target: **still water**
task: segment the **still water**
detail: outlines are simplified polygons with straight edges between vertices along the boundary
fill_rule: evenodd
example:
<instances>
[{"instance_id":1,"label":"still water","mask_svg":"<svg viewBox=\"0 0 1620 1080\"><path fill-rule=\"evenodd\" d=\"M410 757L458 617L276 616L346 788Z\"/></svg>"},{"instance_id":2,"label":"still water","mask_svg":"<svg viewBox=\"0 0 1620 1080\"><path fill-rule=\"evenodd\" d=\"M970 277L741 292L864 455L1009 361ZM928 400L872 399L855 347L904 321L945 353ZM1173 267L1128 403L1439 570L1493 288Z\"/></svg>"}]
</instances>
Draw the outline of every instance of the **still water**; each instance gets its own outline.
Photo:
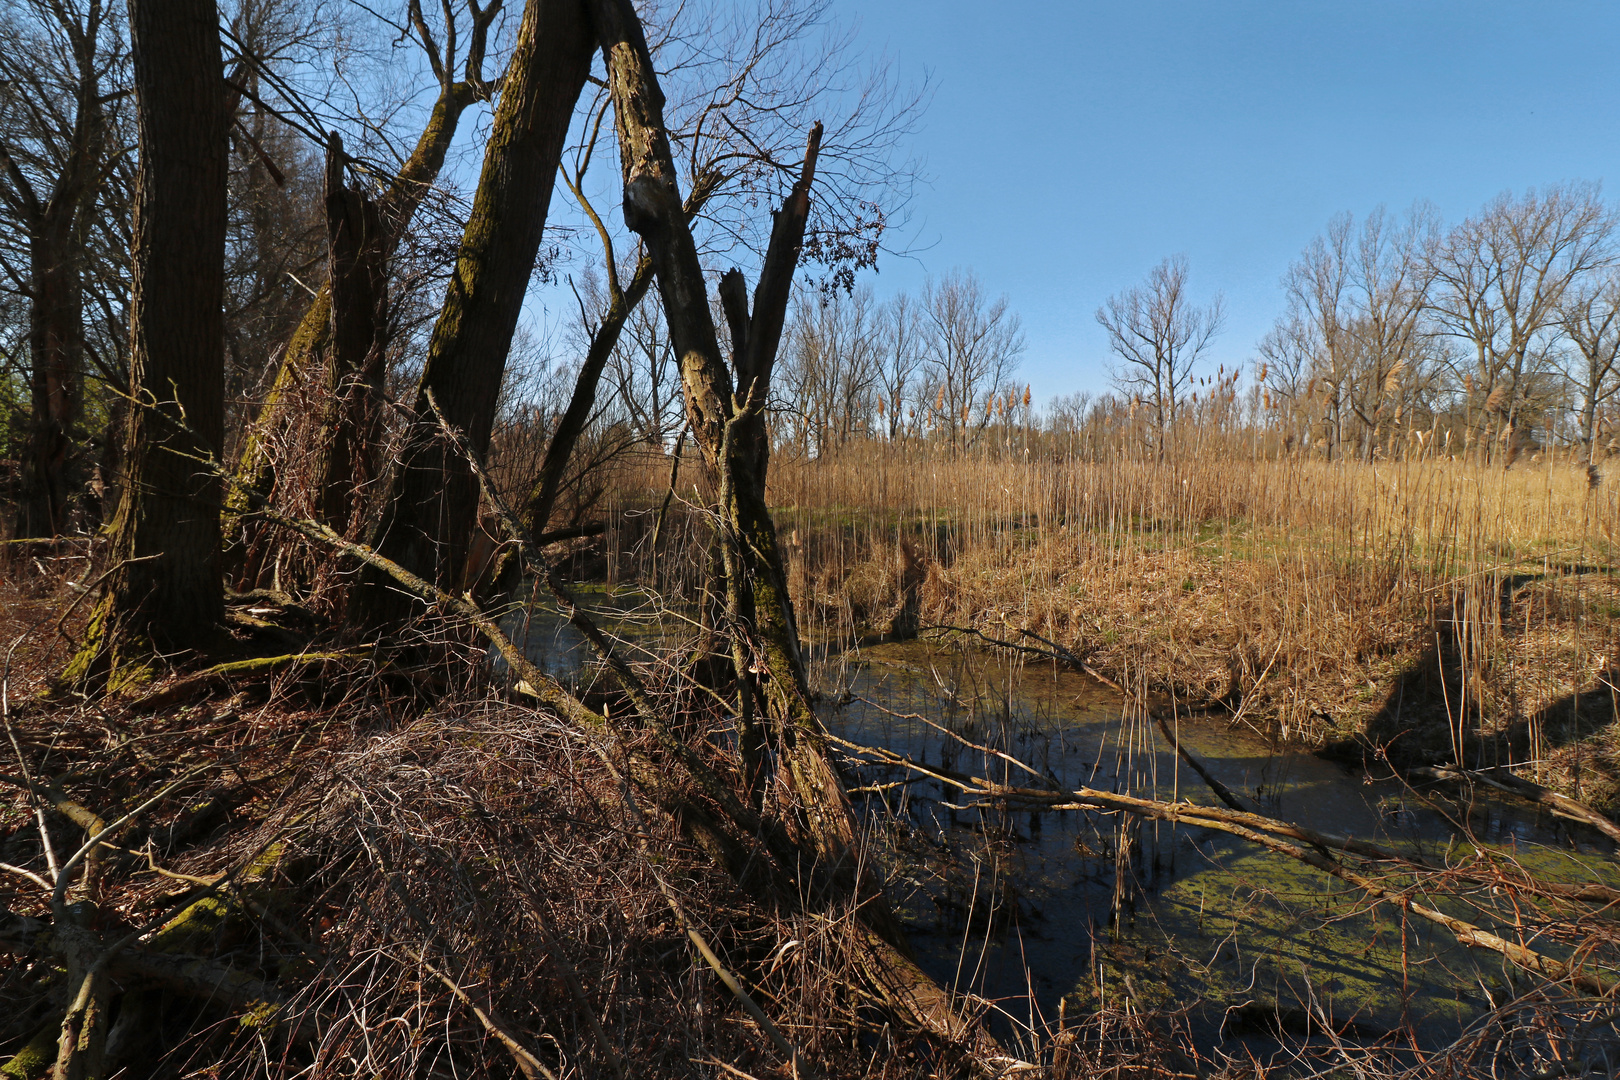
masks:
<instances>
[{"instance_id":1,"label":"still water","mask_svg":"<svg viewBox=\"0 0 1620 1080\"><path fill-rule=\"evenodd\" d=\"M1425 1043L1448 1042L1474 1017L1514 994L1515 975L1495 953L1464 949L1446 931L1386 904L1370 907L1362 894L1304 865L1212 830L1091 813L1011 811L970 805L940 782L849 758L845 771L886 865L896 903L924 967L937 980L990 1002L1004 1029L1042 1025L1100 1004L1184 1008L1199 1040L1307 1033L1321 1017L1349 1038L1372 1038L1409 1025ZM968 742L1012 756L1057 784L1214 805L1217 801L1147 719L1132 715L1119 693L1051 664L1000 660L979 650L911 641L839 653L821 650L812 670L824 723L837 736L945 769L1031 787L1039 782ZM1612 845L1603 837L1539 810L1488 796L1413 790L1394 777L1379 777L1270 742L1251 728L1202 719L1180 724L1181 743L1258 813L1457 865L1483 852L1508 854L1546 881L1620 883ZM1562 959L1569 951L1537 935L1536 913L1478 889L1465 900L1415 897ZM584 597L632 654L690 634L690 622L678 612L636 615L602 594ZM565 624L536 612L524 635L530 659L555 675L591 679L585 643Z\"/></svg>"},{"instance_id":2,"label":"still water","mask_svg":"<svg viewBox=\"0 0 1620 1080\"><path fill-rule=\"evenodd\" d=\"M1214 1038L1255 1029L1305 1029L1310 1016L1324 1017L1353 1036L1375 1037L1410 1021L1427 1040L1443 1041L1511 990L1514 977L1495 953L1460 948L1447 931L1385 904L1370 911L1363 895L1309 867L1213 830L1077 812L1014 812L967 806L955 791L892 766L852 766L873 824L888 846L892 882L921 959L934 975L998 1004L1006 1024L1038 1024L1101 1002L1149 1007L1192 1005L1193 1027ZM1004 663L980 652L912 642L849 653L819 668L824 721L835 734L951 770L1029 787L1039 782L961 740L1002 751L1070 789L1076 786L1215 805L1216 799L1146 719L1131 719L1119 694L1047 663ZM1456 864L1479 848L1506 852L1547 880L1620 884L1608 840L1537 810L1482 796L1466 803L1438 792L1421 793L1300 751L1275 748L1254 731L1205 720L1182 723L1178 738L1215 776L1262 814ZM1437 902L1451 914L1493 927L1534 926L1534 911L1497 910L1486 889L1470 903ZM1529 942L1560 957L1555 943Z\"/></svg>"}]
</instances>

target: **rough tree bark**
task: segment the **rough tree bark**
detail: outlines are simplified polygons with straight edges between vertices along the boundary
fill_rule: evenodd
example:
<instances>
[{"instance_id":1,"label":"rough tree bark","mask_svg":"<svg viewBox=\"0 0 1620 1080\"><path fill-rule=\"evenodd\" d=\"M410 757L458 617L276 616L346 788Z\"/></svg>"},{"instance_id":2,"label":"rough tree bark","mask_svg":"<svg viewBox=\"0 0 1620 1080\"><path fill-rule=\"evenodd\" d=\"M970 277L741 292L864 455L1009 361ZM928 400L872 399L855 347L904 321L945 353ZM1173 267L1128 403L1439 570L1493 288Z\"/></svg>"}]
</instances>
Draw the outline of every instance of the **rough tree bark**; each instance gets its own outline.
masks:
<instances>
[{"instance_id":1,"label":"rough tree bark","mask_svg":"<svg viewBox=\"0 0 1620 1080\"><path fill-rule=\"evenodd\" d=\"M683 380L691 432L719 483L726 585L747 768L755 782L752 798L761 803L765 742L773 741L792 805L786 809L808 863L782 867L812 891L811 902L851 902L863 920L861 962L880 999L909 1022L953 1041L985 1037L961 1020L950 998L908 957L903 935L886 906L878 877L860 863L853 811L829 757L826 737L810 701L780 549L764 493L767 457L762 414L809 209L820 125L811 134L804 167L775 221L751 316L745 309L741 276L729 276L722 294L734 338L737 384L722 358L697 250L684 214L662 114L663 99L639 21L628 0L588 0L608 71L624 178L624 220L647 243Z\"/></svg>"},{"instance_id":2,"label":"rough tree bark","mask_svg":"<svg viewBox=\"0 0 1620 1080\"><path fill-rule=\"evenodd\" d=\"M492 95L492 88L482 75L488 30L503 3L470 4L473 20L463 79L455 79L453 35L441 47L429 32L418 0L409 5L413 24L441 87L428 120L409 158L375 203L376 229L366 231L349 267L367 271L372 267L388 266L412 218L439 175L463 113L471 105ZM225 528L232 573L243 587L255 585L267 537L261 534L242 538L237 522L253 496L272 497L276 479L274 448L285 441L297 415L297 390L320 376L334 346L335 325L354 326L354 314L335 310L331 281L323 283L285 349L274 380L258 417L243 440L227 505ZM334 206L329 163L328 190L328 235L343 229L352 207L346 199ZM373 338L380 338L383 325L379 320L372 328Z\"/></svg>"},{"instance_id":3,"label":"rough tree bark","mask_svg":"<svg viewBox=\"0 0 1620 1080\"><path fill-rule=\"evenodd\" d=\"M438 416L464 434L473 453L481 458L487 451L508 350L539 249L568 127L589 71L593 42L579 0L528 0L515 52L501 93L479 183L458 258L433 335L415 400L416 418L408 432L373 546L392 561L452 592L460 592L478 504L477 482L459 455L442 437ZM352 619L365 626L384 626L406 619L421 606L368 568L350 610Z\"/></svg>"},{"instance_id":4,"label":"rough tree bark","mask_svg":"<svg viewBox=\"0 0 1620 1080\"><path fill-rule=\"evenodd\" d=\"M128 411L121 502L111 526L113 566L83 647L67 671L71 681L107 676L113 689L139 668L151 649L201 648L212 642L224 614L219 525L220 485L212 466L223 442L223 312L229 98L223 74L215 0L131 0L129 7L140 149L134 217L130 384L134 399Z\"/></svg>"}]
</instances>

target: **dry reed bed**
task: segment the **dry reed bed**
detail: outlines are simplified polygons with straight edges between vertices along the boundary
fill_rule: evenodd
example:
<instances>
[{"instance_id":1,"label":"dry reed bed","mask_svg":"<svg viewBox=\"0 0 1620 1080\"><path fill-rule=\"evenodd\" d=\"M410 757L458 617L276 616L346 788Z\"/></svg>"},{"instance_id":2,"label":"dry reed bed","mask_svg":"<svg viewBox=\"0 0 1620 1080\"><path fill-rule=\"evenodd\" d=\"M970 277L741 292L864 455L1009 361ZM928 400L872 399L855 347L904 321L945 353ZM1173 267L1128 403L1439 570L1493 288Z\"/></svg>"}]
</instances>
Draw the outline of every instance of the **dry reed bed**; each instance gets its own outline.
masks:
<instances>
[{"instance_id":1,"label":"dry reed bed","mask_svg":"<svg viewBox=\"0 0 1620 1080\"><path fill-rule=\"evenodd\" d=\"M1539 776L1611 801L1620 764L1610 753L1614 707L1598 708L1611 692L1620 591L1614 572L1620 504L1616 486L1551 456L1500 470L1433 458L1371 464L1261 457L1238 442L1211 443L1201 456L1170 460L1038 461L942 456L879 444L825 460L776 462L773 495L794 561L794 582L810 627L846 633L877 627L896 602L908 559L926 564L918 595L923 624L967 626L1005 638L1024 626L1063 644L1121 683L1202 707L1216 706L1269 733L1315 745L1366 732L1381 741L1403 738L1415 758L1441 757L1458 744L1480 760L1530 762Z\"/></svg>"},{"instance_id":2,"label":"dry reed bed","mask_svg":"<svg viewBox=\"0 0 1620 1080\"><path fill-rule=\"evenodd\" d=\"M272 1019L169 993L142 1035L162 1057L139 1072L159 1076L481 1077L514 1075L512 1055L494 1036L496 1024L560 1076L625 1076L788 1077L789 1071L679 933L657 881L670 883L705 935L823 1075L968 1076L963 1062L860 1014L843 918L789 915L760 907L681 837L674 821L629 812L618 780L582 732L472 686L427 711L366 679L316 685L290 677L231 697L143 713L114 702L38 702L7 717L34 776L60 776L73 797L105 813L127 807L188 769L199 769L123 838L153 858L109 858L96 880L97 930L107 937L162 925L200 893L194 882L236 867L245 905L188 941L186 950L277 985L285 1000ZM1506 1007L1429 1070L1401 1046L1285 1045L1264 1060L1194 1048L1177 1017L1124 1007L1059 1021L1008 1048L1045 1066L1037 1075L1064 1078L1296 1075L1339 1066L1378 1080L1416 1070L1468 1077L1589 1060L1613 1034L1602 1003L1572 1003L1550 986ZM19 642L7 687L16 703L55 668L48 628L61 612L61 592L10 583L0 617L8 642ZM0 961L0 1054L15 1051L49 1016L58 976L48 960L15 954ZM36 822L15 786L4 803L0 860L44 873ZM18 915L43 911L41 895L11 875L4 901ZM189 832L175 830L189 813L227 793L224 809ZM59 850L76 841L69 825L52 819ZM697 727L693 746L718 755Z\"/></svg>"}]
</instances>

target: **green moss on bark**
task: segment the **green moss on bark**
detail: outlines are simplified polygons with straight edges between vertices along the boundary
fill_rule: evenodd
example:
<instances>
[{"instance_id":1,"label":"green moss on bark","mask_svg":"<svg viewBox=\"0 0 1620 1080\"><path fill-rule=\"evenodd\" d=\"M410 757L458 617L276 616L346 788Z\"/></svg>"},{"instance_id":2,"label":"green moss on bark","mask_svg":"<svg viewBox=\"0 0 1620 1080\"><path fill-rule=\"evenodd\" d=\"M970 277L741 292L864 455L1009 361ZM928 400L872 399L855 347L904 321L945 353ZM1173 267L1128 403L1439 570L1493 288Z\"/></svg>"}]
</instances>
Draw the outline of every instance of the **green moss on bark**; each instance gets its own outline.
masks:
<instances>
[{"instance_id":1,"label":"green moss on bark","mask_svg":"<svg viewBox=\"0 0 1620 1080\"><path fill-rule=\"evenodd\" d=\"M40 1080L50 1072L57 1058L62 1018L58 1015L42 1025L25 1046L0 1068L0 1075L15 1080Z\"/></svg>"},{"instance_id":2,"label":"green moss on bark","mask_svg":"<svg viewBox=\"0 0 1620 1080\"><path fill-rule=\"evenodd\" d=\"M64 670L59 681L63 686L82 692L102 692L114 695L126 695L136 692L151 682L156 674L155 651L146 639L126 627L123 633L113 632L113 596L109 593L101 598L93 611L82 642Z\"/></svg>"}]
</instances>

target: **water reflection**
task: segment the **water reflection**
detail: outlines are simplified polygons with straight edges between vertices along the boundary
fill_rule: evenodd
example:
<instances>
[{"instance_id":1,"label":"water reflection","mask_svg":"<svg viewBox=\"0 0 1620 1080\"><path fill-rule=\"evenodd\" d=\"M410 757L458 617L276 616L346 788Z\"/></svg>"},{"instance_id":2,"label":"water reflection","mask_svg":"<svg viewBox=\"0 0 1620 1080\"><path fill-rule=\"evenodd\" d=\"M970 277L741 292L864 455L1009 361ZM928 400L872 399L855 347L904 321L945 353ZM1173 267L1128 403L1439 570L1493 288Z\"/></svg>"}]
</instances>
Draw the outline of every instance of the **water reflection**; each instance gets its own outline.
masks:
<instances>
[{"instance_id":1,"label":"water reflection","mask_svg":"<svg viewBox=\"0 0 1620 1080\"><path fill-rule=\"evenodd\" d=\"M900 767L860 766L857 784L891 862L900 903L920 954L934 975L1000 1004L1011 1024L1053 1020L1061 999L1070 1010L1128 998L1143 1008L1202 1002L1198 1023L1206 1038L1252 1029L1257 1016L1286 1028L1293 1018L1321 1016L1369 1036L1412 1021L1426 1037L1442 1041L1489 1003L1483 991L1513 982L1498 955L1461 949L1447 933L1387 905L1370 909L1362 895L1308 867L1211 830L1097 814L1017 811L969 806L938 781L907 776ZM884 747L941 769L1029 787L1040 783L996 752L1012 756L1055 785L1213 803L1202 781L1182 764L1146 718L1129 713L1118 696L1086 679L1041 665L1002 663L975 652L911 644L882 646L830 661L819 672L828 727L853 742ZM1548 880L1619 883L1605 841L1534 810L1481 797L1468 806L1297 751L1279 750L1253 734L1207 721L1181 724L1177 737L1216 777L1269 814L1324 832L1352 835L1452 865L1479 846L1502 849ZM1477 908L1457 915L1487 922Z\"/></svg>"}]
</instances>

